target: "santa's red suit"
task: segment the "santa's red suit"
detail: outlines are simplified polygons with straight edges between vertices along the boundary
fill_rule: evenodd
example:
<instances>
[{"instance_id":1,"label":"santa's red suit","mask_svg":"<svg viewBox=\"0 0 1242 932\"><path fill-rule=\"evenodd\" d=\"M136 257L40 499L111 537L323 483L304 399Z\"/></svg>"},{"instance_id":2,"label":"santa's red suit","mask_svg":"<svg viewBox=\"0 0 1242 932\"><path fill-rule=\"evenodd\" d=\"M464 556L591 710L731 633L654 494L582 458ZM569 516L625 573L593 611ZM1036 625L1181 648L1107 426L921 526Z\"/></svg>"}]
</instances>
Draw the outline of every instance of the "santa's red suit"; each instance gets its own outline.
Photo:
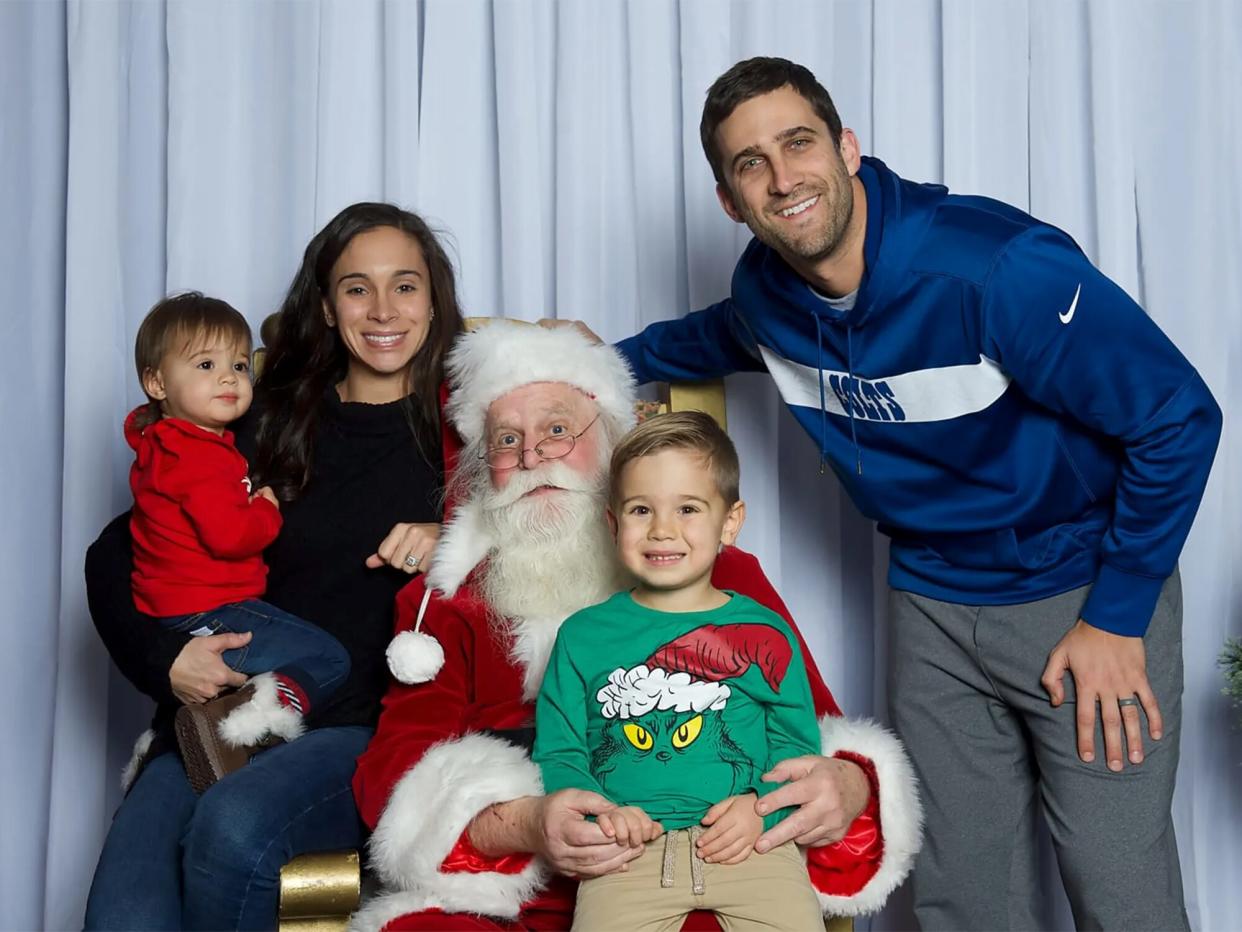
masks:
<instances>
[{"instance_id":1,"label":"santa's red suit","mask_svg":"<svg viewBox=\"0 0 1242 932\"><path fill-rule=\"evenodd\" d=\"M568 928L572 918L574 885L531 856L486 857L472 847L464 834L469 822L490 804L542 792L540 776L527 751L500 734L532 727L535 697L553 638L520 638L523 621L514 619L503 634L474 587L470 535L450 532L443 537L433 581L442 590L429 594L421 576L400 593L397 606L397 631L410 638L421 611L420 633L434 637L444 651L443 665L428 683L391 685L374 740L359 761L353 786L362 816L373 832L369 854L386 892L354 918L356 928L421 929L464 928ZM824 754L856 761L871 778L871 802L839 843L808 849L808 869L827 914L852 914L875 911L907 873L918 843L920 815L912 774L898 741L877 725L843 718L798 633L820 722ZM729 547L717 561L712 584L748 595L794 623L753 556Z\"/></svg>"},{"instance_id":2,"label":"santa's red suit","mask_svg":"<svg viewBox=\"0 0 1242 932\"><path fill-rule=\"evenodd\" d=\"M539 772L527 751L536 698L562 616L495 619L477 591L481 566L501 545L483 521L480 501L465 501L444 528L430 570L399 593L389 664L399 681L387 693L375 736L357 765L354 788L360 812L371 830L370 861L385 890L352 919L355 929L569 929L576 885L530 854L489 857L474 849L465 834L468 824L489 805L543 792ZM840 843L807 850L809 873L827 913L852 915L877 910L908 872L919 844L921 813L911 768L898 740L874 723L844 719L799 635L822 735L823 754L854 760L868 775L872 789L870 803ZM518 387L540 382L567 384L589 396L618 435L634 422L634 383L626 364L611 347L596 345L571 329L550 330L501 321L459 338L445 363L452 391L445 407L446 421L478 455L489 404ZM712 584L747 595L794 622L752 556L729 547L717 560ZM446 429L446 464L451 472L456 458L456 438ZM687 928L715 928L711 914L694 914ZM597 546L572 539L567 547Z\"/></svg>"}]
</instances>

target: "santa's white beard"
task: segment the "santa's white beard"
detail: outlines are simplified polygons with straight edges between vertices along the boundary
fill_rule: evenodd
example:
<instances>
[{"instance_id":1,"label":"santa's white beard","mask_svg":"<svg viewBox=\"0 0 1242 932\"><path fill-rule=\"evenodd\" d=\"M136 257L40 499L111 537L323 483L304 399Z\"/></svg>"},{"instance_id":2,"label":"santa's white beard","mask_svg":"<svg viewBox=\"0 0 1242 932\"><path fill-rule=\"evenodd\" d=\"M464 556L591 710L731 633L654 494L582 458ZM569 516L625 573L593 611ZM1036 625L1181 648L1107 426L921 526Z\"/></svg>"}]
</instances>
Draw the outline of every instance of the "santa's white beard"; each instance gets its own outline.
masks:
<instances>
[{"instance_id":1,"label":"santa's white beard","mask_svg":"<svg viewBox=\"0 0 1242 932\"><path fill-rule=\"evenodd\" d=\"M558 628L567 616L628 586L628 579L619 562L605 518L605 496L602 476L583 475L560 464L549 464L537 473L515 474L504 490L481 490L485 526L497 545L492 549L477 581L482 596L513 640L512 656L526 668L524 691L530 699L537 693ZM524 493L547 483L560 489L528 496Z\"/></svg>"},{"instance_id":2,"label":"santa's white beard","mask_svg":"<svg viewBox=\"0 0 1242 932\"><path fill-rule=\"evenodd\" d=\"M584 475L559 464L549 464L543 471L515 475L503 491L486 490L483 494L484 523L496 545L490 553L478 584L486 601L500 616L511 618L564 616L603 599L620 589L624 578L605 518L604 485L597 476ZM550 483L559 489L526 496L528 491Z\"/></svg>"}]
</instances>

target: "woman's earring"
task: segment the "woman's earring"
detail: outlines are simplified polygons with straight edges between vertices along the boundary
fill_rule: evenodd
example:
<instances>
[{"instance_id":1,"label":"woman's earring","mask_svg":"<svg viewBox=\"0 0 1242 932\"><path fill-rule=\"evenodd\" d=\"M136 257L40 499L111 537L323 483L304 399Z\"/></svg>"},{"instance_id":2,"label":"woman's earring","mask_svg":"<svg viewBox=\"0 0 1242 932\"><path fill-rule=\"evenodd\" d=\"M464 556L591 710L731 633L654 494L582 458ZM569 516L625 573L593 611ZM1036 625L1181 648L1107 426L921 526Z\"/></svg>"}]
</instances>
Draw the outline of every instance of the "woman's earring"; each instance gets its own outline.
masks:
<instances>
[{"instance_id":1,"label":"woman's earring","mask_svg":"<svg viewBox=\"0 0 1242 932\"><path fill-rule=\"evenodd\" d=\"M429 311L429 323L435 320L435 312L433 307Z\"/></svg>"}]
</instances>

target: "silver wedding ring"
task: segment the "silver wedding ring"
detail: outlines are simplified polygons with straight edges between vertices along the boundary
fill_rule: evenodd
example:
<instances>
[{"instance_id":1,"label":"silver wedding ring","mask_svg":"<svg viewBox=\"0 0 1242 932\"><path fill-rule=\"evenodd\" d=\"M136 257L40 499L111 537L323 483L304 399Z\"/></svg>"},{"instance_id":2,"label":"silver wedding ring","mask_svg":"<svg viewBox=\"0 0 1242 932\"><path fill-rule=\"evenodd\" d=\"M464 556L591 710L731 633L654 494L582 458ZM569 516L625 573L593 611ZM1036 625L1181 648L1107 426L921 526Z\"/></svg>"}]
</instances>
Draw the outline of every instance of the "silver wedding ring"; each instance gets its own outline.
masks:
<instances>
[{"instance_id":1,"label":"silver wedding ring","mask_svg":"<svg viewBox=\"0 0 1242 932\"><path fill-rule=\"evenodd\" d=\"M417 568L422 559L415 557L411 554L408 554L405 559L405 565L411 568Z\"/></svg>"},{"instance_id":2,"label":"silver wedding ring","mask_svg":"<svg viewBox=\"0 0 1242 932\"><path fill-rule=\"evenodd\" d=\"M1123 698L1118 700L1118 706L1138 706L1138 700L1133 697L1129 698Z\"/></svg>"}]
</instances>

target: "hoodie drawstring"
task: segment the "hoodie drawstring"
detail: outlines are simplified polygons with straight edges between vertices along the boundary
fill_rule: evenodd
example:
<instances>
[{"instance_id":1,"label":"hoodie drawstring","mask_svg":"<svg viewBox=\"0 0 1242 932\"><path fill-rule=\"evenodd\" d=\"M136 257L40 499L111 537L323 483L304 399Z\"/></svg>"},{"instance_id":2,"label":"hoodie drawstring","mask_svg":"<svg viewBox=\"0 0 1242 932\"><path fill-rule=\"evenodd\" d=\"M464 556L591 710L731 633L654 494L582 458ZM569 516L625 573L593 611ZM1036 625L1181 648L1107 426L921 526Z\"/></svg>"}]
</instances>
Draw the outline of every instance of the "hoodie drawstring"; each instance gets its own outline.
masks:
<instances>
[{"instance_id":1,"label":"hoodie drawstring","mask_svg":"<svg viewBox=\"0 0 1242 932\"><path fill-rule=\"evenodd\" d=\"M819 387L821 420L821 434L819 444L820 449L819 474L823 475L825 471L826 428L827 424L826 399L823 364L822 325L818 314L813 314L816 323L817 337L817 367Z\"/></svg>"},{"instance_id":2,"label":"hoodie drawstring","mask_svg":"<svg viewBox=\"0 0 1242 932\"><path fill-rule=\"evenodd\" d=\"M824 380L822 324L819 315L815 314L817 337L817 366L819 385L821 422L820 451L820 474L824 474L827 431L826 393ZM847 323L846 327L847 341L847 381L842 399L850 420L851 437L856 453L856 466L858 475L862 475L861 450L857 436L853 399L851 393L854 380L852 373L852 329Z\"/></svg>"},{"instance_id":3,"label":"hoodie drawstring","mask_svg":"<svg viewBox=\"0 0 1242 932\"><path fill-rule=\"evenodd\" d=\"M845 394L849 401L851 434L856 453L857 474L862 476L861 450L857 438L853 399L851 393L854 381L852 373L852 328L848 323L846 327L847 341L847 366L848 386ZM821 373L821 386L822 384L822 371Z\"/></svg>"}]
</instances>

